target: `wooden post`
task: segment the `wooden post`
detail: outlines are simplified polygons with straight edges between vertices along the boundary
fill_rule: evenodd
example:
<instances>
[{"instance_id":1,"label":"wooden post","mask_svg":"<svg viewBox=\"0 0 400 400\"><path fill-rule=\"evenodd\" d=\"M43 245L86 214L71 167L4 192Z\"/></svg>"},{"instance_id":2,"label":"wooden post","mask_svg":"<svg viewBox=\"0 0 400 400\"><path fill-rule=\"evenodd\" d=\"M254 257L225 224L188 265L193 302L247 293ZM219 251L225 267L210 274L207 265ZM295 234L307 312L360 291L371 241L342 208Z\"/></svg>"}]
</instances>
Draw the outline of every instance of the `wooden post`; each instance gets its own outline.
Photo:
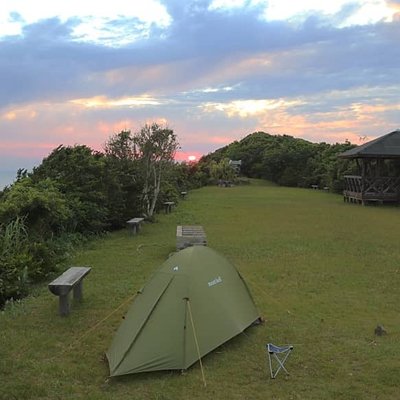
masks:
<instances>
[{"instance_id":1,"label":"wooden post","mask_svg":"<svg viewBox=\"0 0 400 400\"><path fill-rule=\"evenodd\" d=\"M81 301L83 297L83 292L82 288L83 284L83 280L80 280L73 288L73 296L74 300L79 301Z\"/></svg>"},{"instance_id":2,"label":"wooden post","mask_svg":"<svg viewBox=\"0 0 400 400\"><path fill-rule=\"evenodd\" d=\"M63 295L59 296L59 313L61 316L65 316L69 314L70 310L69 299L69 295L67 294L65 295Z\"/></svg>"},{"instance_id":3,"label":"wooden post","mask_svg":"<svg viewBox=\"0 0 400 400\"><path fill-rule=\"evenodd\" d=\"M361 204L364 205L365 205L364 201L365 183L367 167L367 161L364 159L362 159L362 163L361 178Z\"/></svg>"}]
</instances>

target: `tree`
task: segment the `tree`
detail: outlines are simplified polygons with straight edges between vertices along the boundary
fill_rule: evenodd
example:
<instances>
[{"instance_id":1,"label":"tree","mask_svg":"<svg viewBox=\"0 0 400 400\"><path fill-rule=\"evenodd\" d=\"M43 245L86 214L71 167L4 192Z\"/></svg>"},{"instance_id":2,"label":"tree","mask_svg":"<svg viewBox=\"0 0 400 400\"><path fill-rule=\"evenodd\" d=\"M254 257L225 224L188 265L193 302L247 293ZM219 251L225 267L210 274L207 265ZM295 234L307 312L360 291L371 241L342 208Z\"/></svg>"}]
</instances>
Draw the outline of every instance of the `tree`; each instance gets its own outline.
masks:
<instances>
[{"instance_id":1,"label":"tree","mask_svg":"<svg viewBox=\"0 0 400 400\"><path fill-rule=\"evenodd\" d=\"M229 163L229 159L227 158L223 158L222 160L218 162L212 161L210 167L210 172L211 178L215 181L223 180L226 181L233 181L235 177L235 172L234 170Z\"/></svg>"},{"instance_id":2,"label":"tree","mask_svg":"<svg viewBox=\"0 0 400 400\"><path fill-rule=\"evenodd\" d=\"M48 178L41 180L35 184L29 176L14 183L5 194L0 206L0 223L7 224L18 218L23 218L27 229L31 234L47 239L56 234L64 232L72 219L73 213L65 196L59 190L56 182Z\"/></svg>"},{"instance_id":3,"label":"tree","mask_svg":"<svg viewBox=\"0 0 400 400\"><path fill-rule=\"evenodd\" d=\"M121 227L127 219L132 218L132 215L137 215L141 212L140 197L140 185L138 161L135 158L133 136L129 130L125 130L110 137L104 146L106 158L106 166L108 179L107 182L108 200L107 205L109 212L109 218L112 227Z\"/></svg>"},{"instance_id":4,"label":"tree","mask_svg":"<svg viewBox=\"0 0 400 400\"><path fill-rule=\"evenodd\" d=\"M144 216L148 218L152 217L154 213L163 178L163 174L166 170L173 162L176 151L179 146L176 136L173 131L167 127L163 127L155 123L151 125L147 124L138 132L133 137L135 156L140 163L143 182L142 196L141 196L143 212Z\"/></svg>"},{"instance_id":5,"label":"tree","mask_svg":"<svg viewBox=\"0 0 400 400\"><path fill-rule=\"evenodd\" d=\"M61 145L54 150L50 155L43 160L42 164L34 169L31 177L34 183L36 183L44 179L49 178L56 182L58 188L67 198L69 207L73 210L74 218L73 225L70 230L78 232L98 232L104 230L108 222L107 195L107 173L105 156L84 145L67 146L67 147Z\"/></svg>"},{"instance_id":6,"label":"tree","mask_svg":"<svg viewBox=\"0 0 400 400\"><path fill-rule=\"evenodd\" d=\"M126 161L134 159L134 139L131 134L131 130L124 130L119 133L112 136L109 139L104 145L104 149L106 156L117 159Z\"/></svg>"}]
</instances>

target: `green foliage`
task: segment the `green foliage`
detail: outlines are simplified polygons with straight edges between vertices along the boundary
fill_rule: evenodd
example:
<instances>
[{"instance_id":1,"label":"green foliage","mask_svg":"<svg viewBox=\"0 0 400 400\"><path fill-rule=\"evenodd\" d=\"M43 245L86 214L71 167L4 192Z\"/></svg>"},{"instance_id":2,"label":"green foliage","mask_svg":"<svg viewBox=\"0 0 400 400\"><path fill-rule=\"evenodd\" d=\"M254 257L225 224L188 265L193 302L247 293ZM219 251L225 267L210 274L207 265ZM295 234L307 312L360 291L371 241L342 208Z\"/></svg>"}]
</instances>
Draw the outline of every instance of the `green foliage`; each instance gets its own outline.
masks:
<instances>
[{"instance_id":1,"label":"green foliage","mask_svg":"<svg viewBox=\"0 0 400 400\"><path fill-rule=\"evenodd\" d=\"M232 167L230 166L228 158L223 158L218 162L214 161L211 161L210 166L210 174L211 178L215 183L221 180L226 181L233 181L235 178L235 173Z\"/></svg>"},{"instance_id":2,"label":"green foliage","mask_svg":"<svg viewBox=\"0 0 400 400\"><path fill-rule=\"evenodd\" d=\"M108 211L106 207L107 179L106 161L104 155L93 151L89 147L81 145L71 147L58 146L48 157L44 159L41 165L34 169L32 176L33 182L38 183L48 178L57 182L57 187L67 200L70 210L74 216L68 229L70 231L94 233L103 231L107 225Z\"/></svg>"},{"instance_id":3,"label":"green foliage","mask_svg":"<svg viewBox=\"0 0 400 400\"><path fill-rule=\"evenodd\" d=\"M82 232L100 232L107 222L107 218L102 183L105 179L104 159L84 146L76 146L72 148L65 148L61 146L53 151L32 174L21 173L17 181L3 192L0 202L0 224L4 227L2 233L2 250L0 264L1 283L0 292L0 306L9 298L19 298L27 293L28 282L34 283L43 279L56 270L58 266L70 249L69 242L71 233ZM7 238L9 232L14 232L14 242L22 243L18 246L14 245L8 252L6 244L11 242ZM16 240L18 232L20 240Z\"/></svg>"},{"instance_id":4,"label":"green foliage","mask_svg":"<svg viewBox=\"0 0 400 400\"><path fill-rule=\"evenodd\" d=\"M24 296L28 293L29 283L33 283L41 280L57 269L58 265L66 256L71 254L71 244L74 237L63 235L46 239L38 235L38 232L29 232L27 224L27 217L22 217L18 216L7 223L0 224L0 308L9 298L18 299Z\"/></svg>"},{"instance_id":5,"label":"green foliage","mask_svg":"<svg viewBox=\"0 0 400 400\"><path fill-rule=\"evenodd\" d=\"M126 162L132 161L135 157L134 150L134 139L130 130L124 130L119 133L112 135L107 141L104 146L104 150L107 157L120 160Z\"/></svg>"},{"instance_id":6,"label":"green foliage","mask_svg":"<svg viewBox=\"0 0 400 400\"><path fill-rule=\"evenodd\" d=\"M141 195L143 215L149 218L153 216L157 203L165 170L172 168L175 153L179 146L176 136L172 130L166 127L162 127L155 123L150 125L146 124L140 131L134 134L133 139L135 156L139 162L142 185L142 197Z\"/></svg>"},{"instance_id":7,"label":"green foliage","mask_svg":"<svg viewBox=\"0 0 400 400\"><path fill-rule=\"evenodd\" d=\"M0 307L4 304L7 299L12 298L16 299L22 297L27 293L28 273L28 268L33 258L28 253L28 235L23 218L18 217L6 225L0 225Z\"/></svg>"},{"instance_id":8,"label":"green foliage","mask_svg":"<svg viewBox=\"0 0 400 400\"><path fill-rule=\"evenodd\" d=\"M133 215L141 215L140 193L141 193L139 167L138 162L135 158L133 137L130 131L121 131L121 132L111 136L104 147L106 158L107 182L106 204L108 211L109 224L114 228L122 227L126 220L130 219Z\"/></svg>"},{"instance_id":9,"label":"green foliage","mask_svg":"<svg viewBox=\"0 0 400 400\"><path fill-rule=\"evenodd\" d=\"M172 130L153 124L144 126L137 134L133 135L128 131L123 131L110 137L104 146L104 154L95 151L84 145L66 146L62 145L53 150L29 175L26 170L19 169L16 182L0 193L0 224L7 226L15 221L23 221L26 234L23 251L10 253L2 256L0 269L3 276L0 306L8 296L19 297L26 292L26 281L36 282L44 278L54 271L64 255L70 253L71 235L86 235L97 234L109 229L121 228L129 218L143 214L150 217L162 199L177 200L180 187L188 188L191 184L185 175L187 170L178 166L173 160L178 145L176 137Z\"/></svg>"},{"instance_id":10,"label":"green foliage","mask_svg":"<svg viewBox=\"0 0 400 400\"><path fill-rule=\"evenodd\" d=\"M36 183L29 176L19 180L6 191L0 203L0 221L7 223L24 216L26 225L31 233L41 237L51 237L53 234L63 232L71 220L73 214L65 196L59 191L58 186L53 180L47 178Z\"/></svg>"},{"instance_id":11,"label":"green foliage","mask_svg":"<svg viewBox=\"0 0 400 400\"><path fill-rule=\"evenodd\" d=\"M242 161L241 173L248 177L266 179L284 186L310 187L310 185L329 186L333 191L340 192L343 187L343 174L354 171L355 165L351 162L338 159L337 155L355 146L348 143L331 145L324 143L317 144L286 135L272 135L262 132L256 132L239 141L237 141L202 158L199 162L212 178L216 174L216 165L226 158Z\"/></svg>"},{"instance_id":12,"label":"green foliage","mask_svg":"<svg viewBox=\"0 0 400 400\"><path fill-rule=\"evenodd\" d=\"M171 166L169 175L167 178L168 181L176 187L177 192L186 191L203 186L200 178L199 173L198 163L188 162L190 163L183 162L181 163L175 163Z\"/></svg>"}]
</instances>

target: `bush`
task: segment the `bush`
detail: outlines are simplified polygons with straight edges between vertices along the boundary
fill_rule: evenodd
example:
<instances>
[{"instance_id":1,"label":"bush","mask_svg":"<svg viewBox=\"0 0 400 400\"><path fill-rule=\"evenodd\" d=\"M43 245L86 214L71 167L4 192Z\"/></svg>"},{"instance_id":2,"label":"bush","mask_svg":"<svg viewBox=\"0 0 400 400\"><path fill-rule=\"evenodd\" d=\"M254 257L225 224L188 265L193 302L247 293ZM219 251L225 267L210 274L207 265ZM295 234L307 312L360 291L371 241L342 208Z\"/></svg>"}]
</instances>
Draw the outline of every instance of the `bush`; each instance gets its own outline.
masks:
<instances>
[{"instance_id":1,"label":"bush","mask_svg":"<svg viewBox=\"0 0 400 400\"><path fill-rule=\"evenodd\" d=\"M0 308L4 305L7 300L12 299L19 299L27 295L29 284L42 280L57 270L60 263L70 256L73 249L86 240L80 235L66 234L45 240L40 240L36 235L34 239L30 236L26 224L26 218L17 217L7 224L0 225Z\"/></svg>"},{"instance_id":2,"label":"bush","mask_svg":"<svg viewBox=\"0 0 400 400\"><path fill-rule=\"evenodd\" d=\"M65 230L65 227L69 224L72 217L72 213L65 197L58 189L55 182L48 178L35 184L30 178L24 178L16 183L6 192L0 205L0 221L7 224L11 221L19 221L24 217L24 225L29 231L31 235L35 235L41 238L46 237L50 237Z\"/></svg>"},{"instance_id":3,"label":"bush","mask_svg":"<svg viewBox=\"0 0 400 400\"><path fill-rule=\"evenodd\" d=\"M4 304L7 299L12 298L16 299L22 297L27 293L28 275L28 269L32 261L32 258L27 251L28 245L28 236L23 218L18 217L4 226L0 226L0 307Z\"/></svg>"},{"instance_id":4,"label":"bush","mask_svg":"<svg viewBox=\"0 0 400 400\"><path fill-rule=\"evenodd\" d=\"M107 173L105 157L100 153L95 152L87 146L81 145L76 145L72 147L58 146L48 157L43 160L42 164L34 169L30 179L37 185L41 185L43 181L51 180L56 183L57 190L63 197L73 216L73 220L69 219L67 220L72 223L68 226L67 230L71 232L94 233L103 231L107 225L107 221L108 211L106 207L107 200L106 191Z\"/></svg>"}]
</instances>

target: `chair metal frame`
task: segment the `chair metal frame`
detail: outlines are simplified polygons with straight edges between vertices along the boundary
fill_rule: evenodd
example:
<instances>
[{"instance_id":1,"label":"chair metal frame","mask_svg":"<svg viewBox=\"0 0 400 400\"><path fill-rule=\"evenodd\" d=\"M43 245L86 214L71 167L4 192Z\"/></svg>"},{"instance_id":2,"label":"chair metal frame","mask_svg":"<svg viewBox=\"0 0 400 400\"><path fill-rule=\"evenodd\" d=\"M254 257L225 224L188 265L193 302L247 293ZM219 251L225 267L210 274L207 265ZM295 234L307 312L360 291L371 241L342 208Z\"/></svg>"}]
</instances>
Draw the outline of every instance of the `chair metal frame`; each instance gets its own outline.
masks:
<instances>
[{"instance_id":1,"label":"chair metal frame","mask_svg":"<svg viewBox=\"0 0 400 400\"><path fill-rule=\"evenodd\" d=\"M282 369L289 375L287 370L284 365L290 354L293 349L293 345L281 346L276 346L271 343L266 344L266 349L268 354L269 364L271 377L273 380L277 376L281 369ZM277 364L275 373L273 367L272 357L276 360Z\"/></svg>"}]
</instances>

